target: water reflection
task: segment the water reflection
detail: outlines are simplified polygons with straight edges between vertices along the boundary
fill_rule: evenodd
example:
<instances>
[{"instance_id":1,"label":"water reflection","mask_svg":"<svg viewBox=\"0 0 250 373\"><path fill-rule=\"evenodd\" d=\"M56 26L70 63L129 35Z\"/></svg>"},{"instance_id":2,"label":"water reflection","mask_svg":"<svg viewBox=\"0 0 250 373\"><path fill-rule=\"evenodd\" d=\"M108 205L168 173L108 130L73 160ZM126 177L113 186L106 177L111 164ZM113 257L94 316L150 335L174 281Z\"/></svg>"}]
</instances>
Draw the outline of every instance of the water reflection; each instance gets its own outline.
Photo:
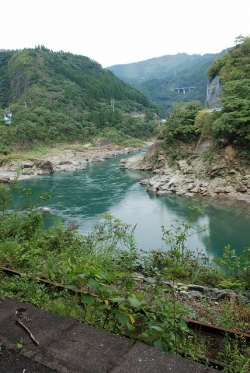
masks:
<instances>
[{"instance_id":1,"label":"water reflection","mask_svg":"<svg viewBox=\"0 0 250 373\"><path fill-rule=\"evenodd\" d=\"M190 213L189 205L192 207L197 206L204 212L202 217L199 213L194 221L198 231L200 226L207 226L207 232L198 234L199 239L206 252L212 257L222 255L223 249L226 245L230 244L231 248L236 250L236 254L240 255L244 247L250 246L250 204L242 200L237 200L217 198L191 197L189 198L169 195L164 197L165 196L153 197L156 198L160 198L167 207L167 209L177 213L179 219L186 222Z\"/></svg>"},{"instance_id":2,"label":"water reflection","mask_svg":"<svg viewBox=\"0 0 250 373\"><path fill-rule=\"evenodd\" d=\"M34 198L38 197L40 193L49 192L53 198L45 204L50 207L54 216L62 218L64 222L68 223L73 220L80 224L79 230L82 234L90 231L95 221L102 215L107 212L127 223L136 226L135 235L138 245L138 249L148 249L164 247L164 243L161 239L162 235L161 225L168 229L177 218L181 222L188 222L191 211L189 207L198 206L204 211L204 215L198 214L193 223L196 227L195 234L188 239L187 244L192 251L197 248L212 257L222 255L223 247L230 243L239 255L244 246L250 246L250 204L244 201L223 200L219 199L191 197L181 197L174 195L159 196L152 193L147 193L144 187L139 184L140 180L152 176L152 172L123 170L119 170L119 161L124 155L100 163L90 164L86 170L70 173L56 173L52 175L41 176L18 182L18 191L25 187L31 187L34 191ZM22 203L23 199L17 191L14 202L15 206ZM207 231L199 231L199 226L207 226Z\"/></svg>"}]
</instances>

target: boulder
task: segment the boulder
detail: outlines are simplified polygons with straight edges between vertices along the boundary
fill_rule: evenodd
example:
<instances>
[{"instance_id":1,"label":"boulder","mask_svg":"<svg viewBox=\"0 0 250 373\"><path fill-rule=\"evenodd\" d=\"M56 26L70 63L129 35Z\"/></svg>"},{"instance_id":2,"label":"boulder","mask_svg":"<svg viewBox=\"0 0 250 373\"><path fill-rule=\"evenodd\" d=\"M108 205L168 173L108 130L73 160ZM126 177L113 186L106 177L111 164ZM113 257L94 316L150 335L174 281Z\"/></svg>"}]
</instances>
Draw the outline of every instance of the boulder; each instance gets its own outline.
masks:
<instances>
[{"instance_id":1,"label":"boulder","mask_svg":"<svg viewBox=\"0 0 250 373\"><path fill-rule=\"evenodd\" d=\"M159 150L161 143L161 141L157 141L157 142L150 146L145 154L140 156L136 156L126 159L122 159L120 162L120 168L129 169L145 170L149 170L153 171L160 168L162 169L166 166L166 162L164 154L160 151Z\"/></svg>"},{"instance_id":2,"label":"boulder","mask_svg":"<svg viewBox=\"0 0 250 373\"><path fill-rule=\"evenodd\" d=\"M249 303L249 298L246 296L239 294L238 295L237 293L236 298L238 302L238 303L245 304L249 304L250 302Z\"/></svg>"},{"instance_id":3,"label":"boulder","mask_svg":"<svg viewBox=\"0 0 250 373\"><path fill-rule=\"evenodd\" d=\"M22 162L20 166L21 166L22 169L29 168L31 168L35 166L35 163L32 161L26 161Z\"/></svg>"},{"instance_id":4,"label":"boulder","mask_svg":"<svg viewBox=\"0 0 250 373\"><path fill-rule=\"evenodd\" d=\"M197 185L195 185L193 189L189 190L193 193L197 193L196 194L200 193L201 189L199 184Z\"/></svg>"},{"instance_id":5,"label":"boulder","mask_svg":"<svg viewBox=\"0 0 250 373\"><path fill-rule=\"evenodd\" d=\"M218 194L221 193L225 193L225 187L216 187L214 190L214 192Z\"/></svg>"},{"instance_id":6,"label":"boulder","mask_svg":"<svg viewBox=\"0 0 250 373\"><path fill-rule=\"evenodd\" d=\"M22 170L22 174L25 175L35 175L37 172L36 167L33 167L29 168L23 168Z\"/></svg>"},{"instance_id":7,"label":"boulder","mask_svg":"<svg viewBox=\"0 0 250 373\"><path fill-rule=\"evenodd\" d=\"M224 299L228 299L230 298L229 291L225 290L220 290L215 288L214 290L213 288L213 291L217 300Z\"/></svg>"},{"instance_id":8,"label":"boulder","mask_svg":"<svg viewBox=\"0 0 250 373\"><path fill-rule=\"evenodd\" d=\"M1 176L0 179L0 183L9 183L10 181L10 177L6 176Z\"/></svg>"},{"instance_id":9,"label":"boulder","mask_svg":"<svg viewBox=\"0 0 250 373\"><path fill-rule=\"evenodd\" d=\"M125 159L121 159L119 166L120 168L125 169L141 169L140 166L141 163L143 159L143 155L139 156L135 156Z\"/></svg>"},{"instance_id":10,"label":"boulder","mask_svg":"<svg viewBox=\"0 0 250 373\"><path fill-rule=\"evenodd\" d=\"M236 187L237 192L244 193L247 191L247 187L248 186L244 185L241 184Z\"/></svg>"},{"instance_id":11,"label":"boulder","mask_svg":"<svg viewBox=\"0 0 250 373\"><path fill-rule=\"evenodd\" d=\"M31 161L25 161L20 164L22 174L27 175L34 175L36 172L35 162Z\"/></svg>"},{"instance_id":12,"label":"boulder","mask_svg":"<svg viewBox=\"0 0 250 373\"><path fill-rule=\"evenodd\" d=\"M49 174L54 172L53 165L50 160L44 160L46 161L41 161L41 162L37 164L38 171L37 172L38 175Z\"/></svg>"},{"instance_id":13,"label":"boulder","mask_svg":"<svg viewBox=\"0 0 250 373\"><path fill-rule=\"evenodd\" d=\"M230 145L229 145L225 147L224 153L224 157L227 163L231 163L235 159L237 152L234 146Z\"/></svg>"},{"instance_id":14,"label":"boulder","mask_svg":"<svg viewBox=\"0 0 250 373\"><path fill-rule=\"evenodd\" d=\"M191 291L187 293L187 297L191 299L196 298L202 298L205 296L199 291Z\"/></svg>"},{"instance_id":15,"label":"boulder","mask_svg":"<svg viewBox=\"0 0 250 373\"><path fill-rule=\"evenodd\" d=\"M208 288L200 285L195 285L191 284L186 286L186 290L193 291L198 291L202 293L203 293L208 290Z\"/></svg>"},{"instance_id":16,"label":"boulder","mask_svg":"<svg viewBox=\"0 0 250 373\"><path fill-rule=\"evenodd\" d=\"M225 187L224 192L227 193L233 193L235 191L233 186L229 185L230 186Z\"/></svg>"},{"instance_id":17,"label":"boulder","mask_svg":"<svg viewBox=\"0 0 250 373\"><path fill-rule=\"evenodd\" d=\"M187 190L192 190L194 188L194 184L193 183L189 183L188 185L187 183Z\"/></svg>"},{"instance_id":18,"label":"boulder","mask_svg":"<svg viewBox=\"0 0 250 373\"><path fill-rule=\"evenodd\" d=\"M192 167L188 165L187 161L185 160L181 160L176 164L178 164L178 168L184 173L182 174L190 174L192 171Z\"/></svg>"},{"instance_id":19,"label":"boulder","mask_svg":"<svg viewBox=\"0 0 250 373\"><path fill-rule=\"evenodd\" d=\"M225 173L226 167L222 165L214 165L216 166L211 166L209 170L208 169L208 174L210 178L213 178L219 176L223 176Z\"/></svg>"}]
</instances>

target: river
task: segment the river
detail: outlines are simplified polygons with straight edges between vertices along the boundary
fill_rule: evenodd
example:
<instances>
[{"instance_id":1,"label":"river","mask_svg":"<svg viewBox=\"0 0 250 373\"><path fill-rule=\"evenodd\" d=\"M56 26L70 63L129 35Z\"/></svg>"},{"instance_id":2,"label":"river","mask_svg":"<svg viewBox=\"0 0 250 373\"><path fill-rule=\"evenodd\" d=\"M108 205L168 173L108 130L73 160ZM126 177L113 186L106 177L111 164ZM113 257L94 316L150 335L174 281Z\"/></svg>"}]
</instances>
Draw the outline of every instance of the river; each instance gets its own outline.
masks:
<instances>
[{"instance_id":1,"label":"river","mask_svg":"<svg viewBox=\"0 0 250 373\"><path fill-rule=\"evenodd\" d=\"M143 250L158 249L165 246L162 240L162 225L168 230L177 218L180 223L187 223L191 212L189 206L198 206L203 210L203 214L199 214L192 224L195 228L187 241L188 248L194 251L198 250L206 254L211 258L221 256L224 248L228 244L240 254L243 248L250 246L250 204L244 201L223 200L208 198L190 198L173 195L158 196L147 192L145 188L139 184L139 180L153 176L150 172L123 170L119 168L120 159L125 157L123 154L103 162L89 164L85 171L55 173L50 175L38 176L18 182L18 189L15 195L14 204L17 205L21 203L19 191L24 188L32 188L36 198L40 193L49 192L52 197L45 205L50 208L53 215L53 219L60 218L67 224L75 220L79 225L79 232L85 234L90 231L94 223L105 213L109 213L127 223L135 227L135 237L138 248ZM198 228L206 226L206 230L202 231Z\"/></svg>"}]
</instances>

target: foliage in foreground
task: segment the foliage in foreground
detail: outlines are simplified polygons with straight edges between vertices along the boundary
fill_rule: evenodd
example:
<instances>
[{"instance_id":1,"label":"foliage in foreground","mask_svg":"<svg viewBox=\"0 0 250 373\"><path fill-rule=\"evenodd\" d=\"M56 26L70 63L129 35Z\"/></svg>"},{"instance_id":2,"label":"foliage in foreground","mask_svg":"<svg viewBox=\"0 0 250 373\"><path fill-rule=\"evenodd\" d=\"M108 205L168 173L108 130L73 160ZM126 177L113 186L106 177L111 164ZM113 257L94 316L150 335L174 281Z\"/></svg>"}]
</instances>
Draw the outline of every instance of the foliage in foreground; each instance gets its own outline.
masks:
<instances>
[{"instance_id":1,"label":"foliage in foreground","mask_svg":"<svg viewBox=\"0 0 250 373\"><path fill-rule=\"evenodd\" d=\"M244 251L245 258L236 258L232 250L227 248L220 263L226 267L226 272L222 272L215 264L208 264L208 260L203 254L191 252L186 246L187 239L194 229L193 225L195 214L201 212L196 208L192 209L189 222L175 224L168 229L163 228L163 241L165 245L163 249L139 254L134 238L134 228L109 215L105 215L93 228L91 232L85 236L79 235L73 223L68 228L57 222L47 230L43 229L44 217L38 206L49 195L41 195L37 202L32 201L32 190L24 190L26 201L22 206L17 206L14 211L10 209L14 183L9 186L0 184L0 265L22 271L23 275L10 279L0 273L0 298L7 296L16 298L54 312L143 342L176 354L187 354L193 358L198 358L196 353L197 343L191 330L187 327L186 318L192 316L192 310L178 301L175 287L179 281L215 286L224 281L229 281L240 285L240 289L250 288L248 249ZM65 289L62 293L38 283L40 278L63 284ZM243 355L241 365L246 365L247 359Z\"/></svg>"}]
</instances>

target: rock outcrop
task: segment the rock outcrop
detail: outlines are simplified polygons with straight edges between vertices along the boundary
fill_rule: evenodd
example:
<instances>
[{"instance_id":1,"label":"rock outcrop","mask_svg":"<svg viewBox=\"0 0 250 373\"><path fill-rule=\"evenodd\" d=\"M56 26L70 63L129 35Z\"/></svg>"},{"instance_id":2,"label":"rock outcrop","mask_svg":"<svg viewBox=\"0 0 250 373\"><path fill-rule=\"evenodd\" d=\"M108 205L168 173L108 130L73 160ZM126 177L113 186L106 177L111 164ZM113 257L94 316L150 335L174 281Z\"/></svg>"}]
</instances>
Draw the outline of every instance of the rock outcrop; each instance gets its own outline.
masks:
<instances>
[{"instance_id":1,"label":"rock outcrop","mask_svg":"<svg viewBox=\"0 0 250 373\"><path fill-rule=\"evenodd\" d=\"M149 191L159 194L167 194L174 193L181 196L189 196L230 197L235 198L250 199L250 168L245 165L241 167L237 154L236 149L230 145L223 146L216 155L214 155L209 165L205 162L204 152L208 149L204 146L204 151L199 153L195 152L196 146L193 151L187 158L176 161L175 164L170 166L164 154L160 149L160 143L158 142L151 147L144 156L135 157L122 160L120 164L121 168L144 170L151 170L155 175L148 179L142 180L141 183Z\"/></svg>"},{"instance_id":2,"label":"rock outcrop","mask_svg":"<svg viewBox=\"0 0 250 373\"><path fill-rule=\"evenodd\" d=\"M213 109L217 109L221 108L221 104L220 102L219 95L222 89L222 86L219 80L219 76L217 75L209 82L207 90L206 105L208 108Z\"/></svg>"},{"instance_id":3,"label":"rock outcrop","mask_svg":"<svg viewBox=\"0 0 250 373\"><path fill-rule=\"evenodd\" d=\"M20 172L24 175L38 175L49 174L54 172L53 165L50 161L46 160L45 161L41 160L42 161L29 161L21 162L19 166Z\"/></svg>"},{"instance_id":4,"label":"rock outcrop","mask_svg":"<svg viewBox=\"0 0 250 373\"><path fill-rule=\"evenodd\" d=\"M170 288L175 290L177 297L181 296L188 299L218 302L225 300L231 301L233 296L235 302L243 304L250 304L249 297L249 291L241 292L236 290L228 289L221 289L208 287L195 284L191 284L175 283L169 279L168 281L164 280L163 284L167 285ZM147 277L140 273L135 272L134 275L134 279L142 284L141 286L143 287L143 284L151 283L151 284L156 282L156 279L153 277Z\"/></svg>"},{"instance_id":5,"label":"rock outcrop","mask_svg":"<svg viewBox=\"0 0 250 373\"><path fill-rule=\"evenodd\" d=\"M10 177L8 176L1 176L0 179L0 183L9 183L10 181Z\"/></svg>"},{"instance_id":6,"label":"rock outcrop","mask_svg":"<svg viewBox=\"0 0 250 373\"><path fill-rule=\"evenodd\" d=\"M161 141L157 141L157 142L151 145L145 155L141 155L132 157L127 159L122 159L120 162L120 168L127 169L133 169L146 171L147 170L151 170L155 172L156 173L167 165L167 163L164 154L165 153L160 150Z\"/></svg>"},{"instance_id":7,"label":"rock outcrop","mask_svg":"<svg viewBox=\"0 0 250 373\"><path fill-rule=\"evenodd\" d=\"M51 174L55 172L69 172L82 170L86 168L88 163L93 162L100 162L120 154L129 152L134 149L129 148L123 149L118 146L108 144L93 148L86 147L86 151L80 151L68 149L61 150L59 149L53 149L53 151L48 154L41 156L40 159L31 159L26 161L16 160L0 168L0 182L7 182L13 179L18 173L18 178L19 180L36 175L40 175ZM100 139L100 143L103 144L104 140Z\"/></svg>"}]
</instances>

